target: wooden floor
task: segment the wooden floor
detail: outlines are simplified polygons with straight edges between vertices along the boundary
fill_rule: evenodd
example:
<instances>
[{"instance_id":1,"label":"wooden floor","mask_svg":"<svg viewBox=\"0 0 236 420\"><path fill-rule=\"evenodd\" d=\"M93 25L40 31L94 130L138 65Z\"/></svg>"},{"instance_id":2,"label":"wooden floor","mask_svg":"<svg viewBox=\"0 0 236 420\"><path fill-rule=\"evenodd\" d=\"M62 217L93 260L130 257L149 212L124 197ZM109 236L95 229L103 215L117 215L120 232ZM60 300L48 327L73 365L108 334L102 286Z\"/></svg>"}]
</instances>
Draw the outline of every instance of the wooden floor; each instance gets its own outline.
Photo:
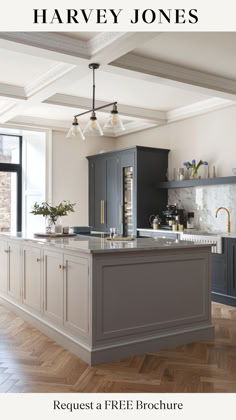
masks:
<instances>
[{"instance_id":1,"label":"wooden floor","mask_svg":"<svg viewBox=\"0 0 236 420\"><path fill-rule=\"evenodd\" d=\"M0 305L0 393L11 392L43 392L47 393L54 392L236 392L236 308L213 303L213 316L215 327L216 339L212 341L186 345L173 350L150 353L140 356L127 358L120 361L93 367L90 367L72 354L15 315L4 308Z\"/></svg>"}]
</instances>

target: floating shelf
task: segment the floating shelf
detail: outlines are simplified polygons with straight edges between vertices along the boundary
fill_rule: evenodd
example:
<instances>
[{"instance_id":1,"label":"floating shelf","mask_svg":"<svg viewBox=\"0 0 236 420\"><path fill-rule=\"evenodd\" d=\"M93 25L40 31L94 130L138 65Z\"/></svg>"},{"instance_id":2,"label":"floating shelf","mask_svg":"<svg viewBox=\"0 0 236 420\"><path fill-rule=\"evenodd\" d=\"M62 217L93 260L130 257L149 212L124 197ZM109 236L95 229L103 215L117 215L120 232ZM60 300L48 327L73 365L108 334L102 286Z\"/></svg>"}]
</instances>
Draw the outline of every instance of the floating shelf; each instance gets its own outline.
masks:
<instances>
[{"instance_id":1,"label":"floating shelf","mask_svg":"<svg viewBox=\"0 0 236 420\"><path fill-rule=\"evenodd\" d=\"M156 185L158 189L163 189L188 188L202 186L222 185L225 184L236 184L236 176L232 176L228 177L210 178L199 179L195 180L172 181L164 182L160 182Z\"/></svg>"}]
</instances>

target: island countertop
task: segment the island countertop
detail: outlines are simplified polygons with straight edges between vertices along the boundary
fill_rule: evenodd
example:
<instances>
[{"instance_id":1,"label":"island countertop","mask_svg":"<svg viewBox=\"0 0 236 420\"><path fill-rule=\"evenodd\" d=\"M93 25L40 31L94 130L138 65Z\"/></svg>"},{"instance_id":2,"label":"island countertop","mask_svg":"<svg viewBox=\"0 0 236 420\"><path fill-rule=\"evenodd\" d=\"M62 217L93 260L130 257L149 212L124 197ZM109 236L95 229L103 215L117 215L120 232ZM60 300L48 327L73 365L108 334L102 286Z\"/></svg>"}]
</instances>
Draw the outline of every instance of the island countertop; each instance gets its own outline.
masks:
<instances>
[{"instance_id":1,"label":"island countertop","mask_svg":"<svg viewBox=\"0 0 236 420\"><path fill-rule=\"evenodd\" d=\"M132 241L109 241L103 237L99 237L80 235L76 235L75 237L61 238L51 238L47 239L36 237L22 233L4 233L0 232L0 239L4 240L13 240L28 241L39 245L67 250L76 251L95 254L96 253L119 252L127 252L159 250L168 249L178 249L209 247L207 244L195 243L191 241L185 241L162 238L137 238Z\"/></svg>"}]
</instances>

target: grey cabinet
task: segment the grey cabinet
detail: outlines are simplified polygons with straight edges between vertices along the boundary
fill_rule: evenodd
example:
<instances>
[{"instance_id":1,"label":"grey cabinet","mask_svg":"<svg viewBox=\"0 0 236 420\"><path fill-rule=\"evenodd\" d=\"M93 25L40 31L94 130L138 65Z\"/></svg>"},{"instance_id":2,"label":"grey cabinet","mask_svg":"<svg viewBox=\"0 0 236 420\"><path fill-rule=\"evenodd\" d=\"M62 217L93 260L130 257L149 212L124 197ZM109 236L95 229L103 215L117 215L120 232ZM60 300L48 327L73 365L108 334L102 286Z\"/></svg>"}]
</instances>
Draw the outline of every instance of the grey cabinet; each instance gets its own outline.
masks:
<instances>
[{"instance_id":1,"label":"grey cabinet","mask_svg":"<svg viewBox=\"0 0 236 420\"><path fill-rule=\"evenodd\" d=\"M94 203L95 208L94 215L94 223L95 227L99 230L103 230L105 226L105 217L106 189L106 161L102 160L98 160L94 162L94 186L95 184L94 192L95 196Z\"/></svg>"},{"instance_id":2,"label":"grey cabinet","mask_svg":"<svg viewBox=\"0 0 236 420\"><path fill-rule=\"evenodd\" d=\"M157 190L156 183L166 180L168 164L168 156L169 150L137 146L130 148L87 157L89 161L89 224L94 230L107 232L112 227L116 227L121 234L136 234L137 227L144 228L150 227L149 222L149 216L154 213L159 214L163 211L168 201L168 194L167 190Z\"/></svg>"},{"instance_id":3,"label":"grey cabinet","mask_svg":"<svg viewBox=\"0 0 236 420\"><path fill-rule=\"evenodd\" d=\"M105 225L107 231L112 227L120 227L120 204L121 206L120 199L120 183L119 176L120 172L119 167L119 160L116 155L110 157L106 159L106 182L105 180L106 187L106 191L105 214Z\"/></svg>"},{"instance_id":4,"label":"grey cabinet","mask_svg":"<svg viewBox=\"0 0 236 420\"><path fill-rule=\"evenodd\" d=\"M216 293L227 294L227 279L226 270L227 266L226 262L226 258L225 254L212 254L212 291Z\"/></svg>"},{"instance_id":5,"label":"grey cabinet","mask_svg":"<svg viewBox=\"0 0 236 420\"><path fill-rule=\"evenodd\" d=\"M212 254L212 297L214 301L228 305L236 306L236 239L230 238L223 238L223 248L224 250L223 254Z\"/></svg>"},{"instance_id":6,"label":"grey cabinet","mask_svg":"<svg viewBox=\"0 0 236 420\"><path fill-rule=\"evenodd\" d=\"M227 239L226 242L228 269L228 279L227 290L229 295L232 296L236 297L236 239Z\"/></svg>"},{"instance_id":7,"label":"grey cabinet","mask_svg":"<svg viewBox=\"0 0 236 420\"><path fill-rule=\"evenodd\" d=\"M110 156L107 158L96 158L89 159L89 225L98 231L104 232L112 227L118 227L119 221L120 196L119 179L119 160L114 156Z\"/></svg>"}]
</instances>

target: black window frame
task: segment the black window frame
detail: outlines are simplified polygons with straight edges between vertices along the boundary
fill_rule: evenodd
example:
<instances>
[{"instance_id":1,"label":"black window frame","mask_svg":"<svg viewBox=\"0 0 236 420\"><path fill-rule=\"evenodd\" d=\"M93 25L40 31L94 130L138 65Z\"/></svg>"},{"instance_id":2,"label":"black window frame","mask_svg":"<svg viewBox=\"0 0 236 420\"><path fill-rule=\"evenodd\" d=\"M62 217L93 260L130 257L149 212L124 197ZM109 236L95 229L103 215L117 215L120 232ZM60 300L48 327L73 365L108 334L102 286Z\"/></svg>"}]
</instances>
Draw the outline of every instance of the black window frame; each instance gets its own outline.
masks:
<instances>
[{"instance_id":1,"label":"black window frame","mask_svg":"<svg viewBox=\"0 0 236 420\"><path fill-rule=\"evenodd\" d=\"M19 140L19 162L18 164L10 163L6 163L0 162L0 172L7 172L16 173L17 175L17 222L16 220L17 231L20 232L22 231L22 145L23 139L22 141L22 136L18 135L0 133L0 136L17 137Z\"/></svg>"}]
</instances>

